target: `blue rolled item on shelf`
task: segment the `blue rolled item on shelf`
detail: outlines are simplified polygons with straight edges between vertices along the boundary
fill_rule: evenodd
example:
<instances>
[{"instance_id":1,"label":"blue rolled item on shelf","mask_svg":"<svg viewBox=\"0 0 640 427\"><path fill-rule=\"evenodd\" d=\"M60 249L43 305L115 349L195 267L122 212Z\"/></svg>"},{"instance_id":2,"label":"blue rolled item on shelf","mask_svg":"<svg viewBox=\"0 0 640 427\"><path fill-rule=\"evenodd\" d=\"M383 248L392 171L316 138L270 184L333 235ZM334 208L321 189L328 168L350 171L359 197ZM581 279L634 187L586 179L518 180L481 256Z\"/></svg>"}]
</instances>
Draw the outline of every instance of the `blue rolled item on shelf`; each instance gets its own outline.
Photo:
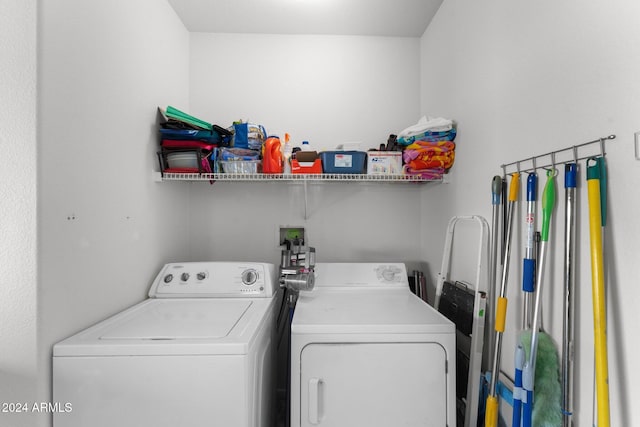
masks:
<instances>
[{"instance_id":1,"label":"blue rolled item on shelf","mask_svg":"<svg viewBox=\"0 0 640 427\"><path fill-rule=\"evenodd\" d=\"M223 138L219 133L214 130L177 129L169 129L161 128L159 129L161 140L191 140L204 142L209 144L222 145L223 143Z\"/></svg>"},{"instance_id":2,"label":"blue rolled item on shelf","mask_svg":"<svg viewBox=\"0 0 640 427\"><path fill-rule=\"evenodd\" d=\"M451 129L446 131L426 131L417 135L407 136L408 137L399 136L397 139L398 144L402 145L407 146L417 141L426 141L430 142L447 141L454 141L457 133L455 126Z\"/></svg>"}]
</instances>

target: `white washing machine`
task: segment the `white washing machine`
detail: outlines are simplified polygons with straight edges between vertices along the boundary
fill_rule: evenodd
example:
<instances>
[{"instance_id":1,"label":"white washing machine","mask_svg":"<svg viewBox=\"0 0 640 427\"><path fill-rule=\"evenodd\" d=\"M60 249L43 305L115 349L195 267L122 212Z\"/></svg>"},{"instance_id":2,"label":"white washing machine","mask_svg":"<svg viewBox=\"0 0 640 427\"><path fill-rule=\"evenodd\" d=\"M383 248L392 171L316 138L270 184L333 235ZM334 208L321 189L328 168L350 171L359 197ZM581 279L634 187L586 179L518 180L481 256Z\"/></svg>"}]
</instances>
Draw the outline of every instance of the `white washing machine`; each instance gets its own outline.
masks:
<instances>
[{"instance_id":1,"label":"white washing machine","mask_svg":"<svg viewBox=\"0 0 640 427\"><path fill-rule=\"evenodd\" d=\"M209 426L270 427L273 421L275 314L279 305L274 266L270 264L245 262L231 263L202 262L166 264L152 283L148 299L55 345L53 349L53 400L66 406L67 412L54 413L54 427L142 427Z\"/></svg>"},{"instance_id":2,"label":"white washing machine","mask_svg":"<svg viewBox=\"0 0 640 427\"><path fill-rule=\"evenodd\" d=\"M405 264L316 264L316 282L314 290L300 293L291 327L291 426L355 427L424 426L456 426L455 364L455 325L416 296L409 289Z\"/></svg>"}]
</instances>

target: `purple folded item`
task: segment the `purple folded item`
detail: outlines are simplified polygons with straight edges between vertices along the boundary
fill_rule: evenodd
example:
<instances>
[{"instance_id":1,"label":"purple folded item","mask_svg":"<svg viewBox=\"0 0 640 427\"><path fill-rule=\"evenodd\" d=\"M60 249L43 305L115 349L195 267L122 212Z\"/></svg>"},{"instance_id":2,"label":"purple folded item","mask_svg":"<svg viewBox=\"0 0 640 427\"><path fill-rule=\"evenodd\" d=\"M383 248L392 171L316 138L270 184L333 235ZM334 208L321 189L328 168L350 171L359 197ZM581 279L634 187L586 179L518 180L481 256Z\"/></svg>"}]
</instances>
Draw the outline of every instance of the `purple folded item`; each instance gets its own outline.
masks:
<instances>
[{"instance_id":1,"label":"purple folded item","mask_svg":"<svg viewBox=\"0 0 640 427\"><path fill-rule=\"evenodd\" d=\"M441 179L445 172L444 168L415 169L413 169L405 165L403 169L404 174L408 175L419 176L424 179Z\"/></svg>"}]
</instances>

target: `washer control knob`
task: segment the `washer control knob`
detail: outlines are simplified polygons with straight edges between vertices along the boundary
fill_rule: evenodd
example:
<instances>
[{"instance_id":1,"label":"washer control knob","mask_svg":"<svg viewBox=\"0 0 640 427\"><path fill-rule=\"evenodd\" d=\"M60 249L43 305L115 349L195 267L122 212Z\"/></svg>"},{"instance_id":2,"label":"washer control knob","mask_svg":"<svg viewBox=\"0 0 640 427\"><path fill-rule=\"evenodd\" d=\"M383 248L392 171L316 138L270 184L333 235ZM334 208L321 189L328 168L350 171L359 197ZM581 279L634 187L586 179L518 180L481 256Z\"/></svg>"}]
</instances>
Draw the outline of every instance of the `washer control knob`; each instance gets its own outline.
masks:
<instances>
[{"instance_id":1,"label":"washer control knob","mask_svg":"<svg viewBox=\"0 0 640 427\"><path fill-rule=\"evenodd\" d=\"M258 278L258 274L256 270L254 269L248 269L242 272L242 281L244 285L250 286L254 284L257 280Z\"/></svg>"},{"instance_id":2,"label":"washer control knob","mask_svg":"<svg viewBox=\"0 0 640 427\"><path fill-rule=\"evenodd\" d=\"M181 280L184 282L188 281L190 276L189 273L185 272L181 274Z\"/></svg>"},{"instance_id":3,"label":"washer control knob","mask_svg":"<svg viewBox=\"0 0 640 427\"><path fill-rule=\"evenodd\" d=\"M205 272L201 272L197 273L197 279L200 281L204 280L207 276L207 273Z\"/></svg>"},{"instance_id":4,"label":"washer control knob","mask_svg":"<svg viewBox=\"0 0 640 427\"><path fill-rule=\"evenodd\" d=\"M166 283L170 283L173 279L173 274L169 274L165 275L165 276L163 280Z\"/></svg>"}]
</instances>

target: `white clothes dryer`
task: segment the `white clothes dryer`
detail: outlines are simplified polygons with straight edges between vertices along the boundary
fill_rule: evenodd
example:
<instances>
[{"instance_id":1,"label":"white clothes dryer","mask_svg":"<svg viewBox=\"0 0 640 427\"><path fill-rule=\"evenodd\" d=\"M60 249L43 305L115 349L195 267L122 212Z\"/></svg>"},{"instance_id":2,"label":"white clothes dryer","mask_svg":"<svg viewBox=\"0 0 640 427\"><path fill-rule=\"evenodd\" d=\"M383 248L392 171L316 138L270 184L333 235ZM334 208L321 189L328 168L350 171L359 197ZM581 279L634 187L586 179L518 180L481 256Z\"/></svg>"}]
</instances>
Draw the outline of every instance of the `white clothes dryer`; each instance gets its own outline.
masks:
<instances>
[{"instance_id":1,"label":"white clothes dryer","mask_svg":"<svg viewBox=\"0 0 640 427\"><path fill-rule=\"evenodd\" d=\"M291 325L291 426L355 427L424 426L456 426L455 366L455 325L410 291L405 264L339 264L316 264L316 282L314 290L300 293Z\"/></svg>"},{"instance_id":2,"label":"white clothes dryer","mask_svg":"<svg viewBox=\"0 0 640 427\"><path fill-rule=\"evenodd\" d=\"M69 411L54 414L54 427L126 427L225 426L270 427L273 422L273 407L275 356L275 317L279 303L273 264L245 262L204 262L200 263L175 263L165 265L155 279L149 292L150 298L55 345L53 349L53 400L67 404Z\"/></svg>"}]
</instances>

